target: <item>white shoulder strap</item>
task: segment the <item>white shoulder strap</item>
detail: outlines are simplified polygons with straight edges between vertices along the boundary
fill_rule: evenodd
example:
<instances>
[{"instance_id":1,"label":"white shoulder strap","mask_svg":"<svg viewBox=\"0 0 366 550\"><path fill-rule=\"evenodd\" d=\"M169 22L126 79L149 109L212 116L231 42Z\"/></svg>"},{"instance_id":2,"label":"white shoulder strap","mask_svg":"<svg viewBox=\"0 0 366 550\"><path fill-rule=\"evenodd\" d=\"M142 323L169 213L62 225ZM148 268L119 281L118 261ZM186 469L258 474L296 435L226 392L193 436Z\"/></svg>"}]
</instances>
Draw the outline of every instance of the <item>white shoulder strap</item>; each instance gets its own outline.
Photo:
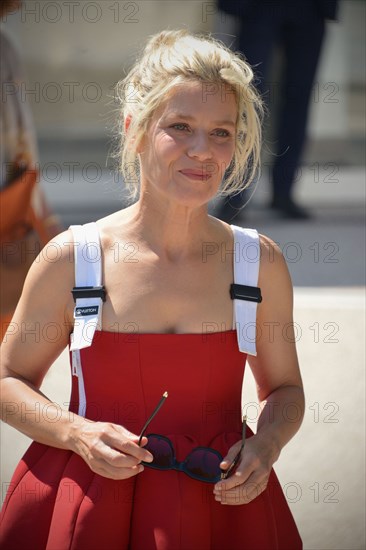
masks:
<instances>
[{"instance_id":1,"label":"white shoulder strap","mask_svg":"<svg viewBox=\"0 0 366 550\"><path fill-rule=\"evenodd\" d=\"M100 241L97 225L93 222L81 226L70 226L74 239L75 277L75 287L100 287L102 283L102 265ZM91 297L81 298L77 298L74 313L74 331L71 338L70 351L79 350L91 346L96 328L101 329L102 309L102 298L98 297Z\"/></svg>"},{"instance_id":2,"label":"white shoulder strap","mask_svg":"<svg viewBox=\"0 0 366 550\"><path fill-rule=\"evenodd\" d=\"M234 233L234 283L257 288L258 282L260 259L260 245L257 230L244 228L232 225L232 229ZM257 302L249 301L238 299L234 299L234 305L235 323L237 334L239 351L256 356L256 324Z\"/></svg>"}]
</instances>

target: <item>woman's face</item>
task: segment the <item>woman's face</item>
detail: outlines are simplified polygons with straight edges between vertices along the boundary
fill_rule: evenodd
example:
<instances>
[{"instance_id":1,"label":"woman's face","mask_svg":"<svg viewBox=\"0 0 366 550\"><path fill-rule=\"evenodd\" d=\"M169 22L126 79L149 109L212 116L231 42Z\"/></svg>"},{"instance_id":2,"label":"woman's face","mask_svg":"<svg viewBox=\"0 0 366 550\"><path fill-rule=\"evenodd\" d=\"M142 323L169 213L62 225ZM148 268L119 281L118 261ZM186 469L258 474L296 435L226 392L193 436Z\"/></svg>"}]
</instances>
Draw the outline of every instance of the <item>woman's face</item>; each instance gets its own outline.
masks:
<instances>
[{"instance_id":1,"label":"woman's face","mask_svg":"<svg viewBox=\"0 0 366 550\"><path fill-rule=\"evenodd\" d=\"M187 82L172 90L167 101L156 111L146 134L140 146L141 176L141 191L151 191L163 200L174 201L183 206L194 207L202 206L215 196L219 188L225 171L232 159L235 147L237 108L234 92L226 85L214 85L198 82Z\"/></svg>"}]
</instances>

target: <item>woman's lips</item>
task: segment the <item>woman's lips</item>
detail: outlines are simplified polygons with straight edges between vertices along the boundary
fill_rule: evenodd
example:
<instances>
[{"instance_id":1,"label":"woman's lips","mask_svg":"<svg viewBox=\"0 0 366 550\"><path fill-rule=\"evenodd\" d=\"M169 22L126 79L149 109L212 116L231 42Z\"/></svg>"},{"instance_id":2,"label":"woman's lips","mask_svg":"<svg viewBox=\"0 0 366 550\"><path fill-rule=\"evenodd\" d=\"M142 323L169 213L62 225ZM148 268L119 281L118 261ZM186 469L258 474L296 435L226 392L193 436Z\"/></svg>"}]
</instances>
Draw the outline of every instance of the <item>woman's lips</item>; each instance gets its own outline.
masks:
<instances>
[{"instance_id":1,"label":"woman's lips","mask_svg":"<svg viewBox=\"0 0 366 550\"><path fill-rule=\"evenodd\" d=\"M180 173L192 180L204 181L208 180L211 176L211 174L209 173L187 170L181 170Z\"/></svg>"}]
</instances>

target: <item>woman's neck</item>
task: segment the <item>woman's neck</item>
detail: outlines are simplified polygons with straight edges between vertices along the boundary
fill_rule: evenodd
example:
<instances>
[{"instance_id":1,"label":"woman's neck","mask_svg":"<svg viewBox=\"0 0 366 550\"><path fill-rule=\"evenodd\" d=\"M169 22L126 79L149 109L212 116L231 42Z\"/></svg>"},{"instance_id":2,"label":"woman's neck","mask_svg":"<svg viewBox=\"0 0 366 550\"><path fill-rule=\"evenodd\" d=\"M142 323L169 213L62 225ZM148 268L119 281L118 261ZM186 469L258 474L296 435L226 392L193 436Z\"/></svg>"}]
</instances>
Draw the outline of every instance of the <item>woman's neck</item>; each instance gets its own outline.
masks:
<instances>
[{"instance_id":1,"label":"woman's neck","mask_svg":"<svg viewBox=\"0 0 366 550\"><path fill-rule=\"evenodd\" d=\"M142 197L129 210L129 229L163 260L173 263L178 263L189 258L196 258L202 253L202 243L212 237L212 230L214 225L222 223L207 215L207 205L196 208L192 208L163 201L159 202Z\"/></svg>"}]
</instances>

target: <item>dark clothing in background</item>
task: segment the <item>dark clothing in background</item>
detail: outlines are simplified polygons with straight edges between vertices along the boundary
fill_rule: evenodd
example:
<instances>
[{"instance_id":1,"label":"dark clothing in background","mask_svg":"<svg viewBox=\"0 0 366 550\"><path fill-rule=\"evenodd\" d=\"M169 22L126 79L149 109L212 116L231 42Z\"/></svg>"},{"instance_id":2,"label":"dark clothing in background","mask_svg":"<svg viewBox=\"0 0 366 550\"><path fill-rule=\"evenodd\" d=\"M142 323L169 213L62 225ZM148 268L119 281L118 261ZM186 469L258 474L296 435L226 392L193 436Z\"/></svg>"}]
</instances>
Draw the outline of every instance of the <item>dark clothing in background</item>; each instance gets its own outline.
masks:
<instances>
[{"instance_id":1,"label":"dark clothing in background","mask_svg":"<svg viewBox=\"0 0 366 550\"><path fill-rule=\"evenodd\" d=\"M281 2L277 0L218 0L218 6L220 10L232 15L240 17L246 16L251 9L261 9L266 11L270 8L276 9L279 4L286 3L287 5L291 5L297 9L301 9L301 5L307 4L310 5L312 4L320 16L326 19L331 19L333 20L337 18L338 0L290 0L285 2Z\"/></svg>"},{"instance_id":2,"label":"dark clothing in background","mask_svg":"<svg viewBox=\"0 0 366 550\"><path fill-rule=\"evenodd\" d=\"M274 0L268 1L262 0L218 0L218 7L228 14L237 16L240 20L237 41L234 48L241 52L253 68L256 78L257 89L262 93L270 111L274 93L281 98L277 132L274 136L274 146L276 155L272 171L272 179L273 199L278 202L291 200L291 195L305 140L308 114L314 80L325 32L325 19L335 19L337 15L337 1L333 0ZM284 64L283 73L272 78L273 82L268 82L273 51L277 45L282 48ZM241 206L242 197L237 195L229 200L233 206Z\"/></svg>"}]
</instances>

